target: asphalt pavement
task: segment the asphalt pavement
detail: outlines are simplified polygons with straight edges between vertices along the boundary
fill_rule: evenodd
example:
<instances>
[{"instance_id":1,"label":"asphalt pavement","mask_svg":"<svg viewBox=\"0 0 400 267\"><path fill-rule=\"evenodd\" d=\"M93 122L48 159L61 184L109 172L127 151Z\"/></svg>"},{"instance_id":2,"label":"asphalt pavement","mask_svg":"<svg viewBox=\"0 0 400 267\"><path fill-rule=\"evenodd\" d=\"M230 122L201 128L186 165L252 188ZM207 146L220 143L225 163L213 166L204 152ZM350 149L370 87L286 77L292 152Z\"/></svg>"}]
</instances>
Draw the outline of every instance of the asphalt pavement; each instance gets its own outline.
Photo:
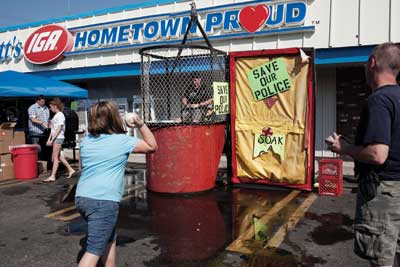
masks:
<instances>
[{"instance_id":1,"label":"asphalt pavement","mask_svg":"<svg viewBox=\"0 0 400 267\"><path fill-rule=\"evenodd\" d=\"M215 190L195 194L177 195L159 194L147 192L143 163L129 163L126 174L127 187L125 196L120 206L120 215L118 223L117 258L117 266L151 267L156 266L242 267L287 266L368 266L367 262L357 257L352 251L353 239L352 227L356 193L356 184L345 181L343 193L340 197L319 196L317 194L274 188L237 188L228 183L226 170L220 169ZM30 181L10 180L0 180L0 266L9 267L50 267L77 266L77 261L83 252L86 226L74 207L73 198L61 201L70 186L78 180L78 175L69 180L62 175L55 183L47 184L39 183L43 177Z\"/></svg>"}]
</instances>

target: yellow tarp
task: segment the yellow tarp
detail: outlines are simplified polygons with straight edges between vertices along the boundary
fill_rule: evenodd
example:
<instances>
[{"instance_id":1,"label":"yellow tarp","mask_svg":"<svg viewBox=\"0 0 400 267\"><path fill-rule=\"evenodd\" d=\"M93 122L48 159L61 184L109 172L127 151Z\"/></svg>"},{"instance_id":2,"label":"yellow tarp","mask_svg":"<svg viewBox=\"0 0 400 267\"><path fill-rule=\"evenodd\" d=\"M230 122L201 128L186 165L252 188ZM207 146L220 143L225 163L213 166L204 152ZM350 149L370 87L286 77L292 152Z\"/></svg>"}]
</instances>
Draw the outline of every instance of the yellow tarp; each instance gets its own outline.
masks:
<instances>
[{"instance_id":1,"label":"yellow tarp","mask_svg":"<svg viewBox=\"0 0 400 267\"><path fill-rule=\"evenodd\" d=\"M282 57L287 67L288 73L291 79L292 85L291 89L274 96L279 100L269 109L263 101L256 101L252 94L247 75L247 72L252 69L274 59L275 58L263 57L236 58L236 115L235 134L236 140L235 144L237 164L237 175L239 178L258 179L267 179L274 182L281 182L293 184L304 184L306 181L306 168L307 152L305 148L305 136L307 105L307 94L308 63L303 63L300 57ZM266 127L270 127L275 135L285 135L285 145L284 158L282 161L279 155L271 151L263 154L257 157L253 157L254 141L254 135L262 133L262 129Z\"/></svg>"}]
</instances>

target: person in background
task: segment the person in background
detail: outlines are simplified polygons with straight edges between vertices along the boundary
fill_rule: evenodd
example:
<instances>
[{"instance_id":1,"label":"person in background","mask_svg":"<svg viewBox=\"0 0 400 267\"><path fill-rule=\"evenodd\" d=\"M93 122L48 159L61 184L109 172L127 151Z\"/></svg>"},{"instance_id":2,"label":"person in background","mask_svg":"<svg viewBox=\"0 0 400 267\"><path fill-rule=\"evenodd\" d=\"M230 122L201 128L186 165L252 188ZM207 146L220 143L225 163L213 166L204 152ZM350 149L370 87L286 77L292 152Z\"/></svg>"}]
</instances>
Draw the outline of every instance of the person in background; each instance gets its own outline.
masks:
<instances>
[{"instance_id":1,"label":"person in background","mask_svg":"<svg viewBox=\"0 0 400 267\"><path fill-rule=\"evenodd\" d=\"M54 182L56 179L56 174L59 166L60 160L64 164L68 171L68 175L67 178L71 178L75 171L69 164L61 153L63 143L65 138L64 134L65 130L65 117L61 110L63 110L63 104L59 98L54 98L50 103L50 107L51 111L55 114L51 121L51 132L47 142L47 146L52 146L52 157L53 165L51 175L46 179L42 182Z\"/></svg>"},{"instance_id":2,"label":"person in background","mask_svg":"<svg viewBox=\"0 0 400 267\"><path fill-rule=\"evenodd\" d=\"M374 47L366 65L366 72L367 84L372 88L372 93L368 98L368 102L361 115L356 137L355 144L350 144L346 139L335 133L325 140L332 152L350 156L355 160L355 174L359 183L354 226L355 234L355 244L354 251L358 255L369 260L372 266L393 266L395 255L399 251L400 223L400 96L400 87L397 83L396 78L400 71L400 47L392 43L385 43Z\"/></svg>"},{"instance_id":3,"label":"person in background","mask_svg":"<svg viewBox=\"0 0 400 267\"><path fill-rule=\"evenodd\" d=\"M140 139L126 135L126 129L117 108L112 102L102 101L92 106L88 113L88 130L89 134L80 144L80 155L82 167L82 172L77 185L75 204L81 215L88 223L86 250L79 263L79 267L95 267L101 257L106 267L114 267L116 256L116 226L119 210L119 203L123 196L125 184L124 176L126 163L130 153L146 153L155 151L157 147L156 141L150 130L136 114L130 119L126 120L127 127L137 127L144 139Z\"/></svg>"},{"instance_id":4,"label":"person in background","mask_svg":"<svg viewBox=\"0 0 400 267\"><path fill-rule=\"evenodd\" d=\"M40 139L44 134L45 129L48 127L50 113L48 109L45 104L45 99L43 95L41 95L36 98L36 103L30 106L28 110L29 119L28 123L29 133L28 132L29 137L28 139L31 144L38 144Z\"/></svg>"},{"instance_id":5,"label":"person in background","mask_svg":"<svg viewBox=\"0 0 400 267\"><path fill-rule=\"evenodd\" d=\"M202 82L201 78L196 76L192 76L192 82L193 82L189 88L185 91L184 96L181 101L184 107L182 111L182 121L185 122L189 121L196 122L200 122L204 118L213 102L213 96L211 88L206 88Z\"/></svg>"}]
</instances>

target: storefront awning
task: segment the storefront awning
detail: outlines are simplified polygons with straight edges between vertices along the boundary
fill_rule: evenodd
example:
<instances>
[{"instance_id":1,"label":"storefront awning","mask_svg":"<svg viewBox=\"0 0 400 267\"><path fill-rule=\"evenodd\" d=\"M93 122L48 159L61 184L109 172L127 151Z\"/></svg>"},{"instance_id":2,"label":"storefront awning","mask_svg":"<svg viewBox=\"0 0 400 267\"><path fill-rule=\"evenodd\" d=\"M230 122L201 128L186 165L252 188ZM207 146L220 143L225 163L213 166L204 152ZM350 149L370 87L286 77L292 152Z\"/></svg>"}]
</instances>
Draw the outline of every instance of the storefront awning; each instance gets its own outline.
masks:
<instances>
[{"instance_id":1,"label":"storefront awning","mask_svg":"<svg viewBox=\"0 0 400 267\"><path fill-rule=\"evenodd\" d=\"M319 49L316 50L316 55L315 64L318 65L339 64L354 63L366 63L371 52L374 47L373 45L368 45L370 46L348 47L333 48Z\"/></svg>"},{"instance_id":2,"label":"storefront awning","mask_svg":"<svg viewBox=\"0 0 400 267\"><path fill-rule=\"evenodd\" d=\"M0 73L0 97L35 97L39 95L43 95L49 97L81 98L87 98L88 94L87 90L78 87L71 84L49 78L39 76L30 74L26 74L13 71L5 71Z\"/></svg>"}]
</instances>

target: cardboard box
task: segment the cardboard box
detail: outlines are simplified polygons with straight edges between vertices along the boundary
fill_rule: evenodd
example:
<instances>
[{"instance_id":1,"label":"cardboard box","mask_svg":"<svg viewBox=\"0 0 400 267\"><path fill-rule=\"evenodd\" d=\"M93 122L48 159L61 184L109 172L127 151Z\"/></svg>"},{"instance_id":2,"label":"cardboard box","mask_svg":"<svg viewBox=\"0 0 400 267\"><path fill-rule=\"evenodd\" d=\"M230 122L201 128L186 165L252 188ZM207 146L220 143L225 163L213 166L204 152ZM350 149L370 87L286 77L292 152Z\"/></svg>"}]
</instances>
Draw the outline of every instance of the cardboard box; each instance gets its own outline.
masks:
<instances>
[{"instance_id":1,"label":"cardboard box","mask_svg":"<svg viewBox=\"0 0 400 267\"><path fill-rule=\"evenodd\" d=\"M0 155L0 167L3 167L8 165L12 165L13 163L12 159L12 155L10 154L2 154L4 155Z\"/></svg>"},{"instance_id":2,"label":"cardboard box","mask_svg":"<svg viewBox=\"0 0 400 267\"><path fill-rule=\"evenodd\" d=\"M5 122L0 125L0 140L12 140L13 138L14 133L14 129L16 125L16 123L14 122Z\"/></svg>"},{"instance_id":3,"label":"cardboard box","mask_svg":"<svg viewBox=\"0 0 400 267\"><path fill-rule=\"evenodd\" d=\"M6 123L2 123L0 126L0 154L5 154L10 153L9 147L14 145L18 145L25 144L25 133L22 131L15 131L16 122L7 122Z\"/></svg>"},{"instance_id":4,"label":"cardboard box","mask_svg":"<svg viewBox=\"0 0 400 267\"><path fill-rule=\"evenodd\" d=\"M5 140L0 140L0 154L6 154L10 153L9 146L11 145L11 141Z\"/></svg>"},{"instance_id":5,"label":"cardboard box","mask_svg":"<svg viewBox=\"0 0 400 267\"><path fill-rule=\"evenodd\" d=\"M6 165L8 166L4 166L0 168L0 179L8 179L15 178L14 169L13 165Z\"/></svg>"},{"instance_id":6,"label":"cardboard box","mask_svg":"<svg viewBox=\"0 0 400 267\"><path fill-rule=\"evenodd\" d=\"M16 131L14 132L13 141L13 145L21 145L26 143L25 140L25 132L21 131Z\"/></svg>"}]
</instances>

